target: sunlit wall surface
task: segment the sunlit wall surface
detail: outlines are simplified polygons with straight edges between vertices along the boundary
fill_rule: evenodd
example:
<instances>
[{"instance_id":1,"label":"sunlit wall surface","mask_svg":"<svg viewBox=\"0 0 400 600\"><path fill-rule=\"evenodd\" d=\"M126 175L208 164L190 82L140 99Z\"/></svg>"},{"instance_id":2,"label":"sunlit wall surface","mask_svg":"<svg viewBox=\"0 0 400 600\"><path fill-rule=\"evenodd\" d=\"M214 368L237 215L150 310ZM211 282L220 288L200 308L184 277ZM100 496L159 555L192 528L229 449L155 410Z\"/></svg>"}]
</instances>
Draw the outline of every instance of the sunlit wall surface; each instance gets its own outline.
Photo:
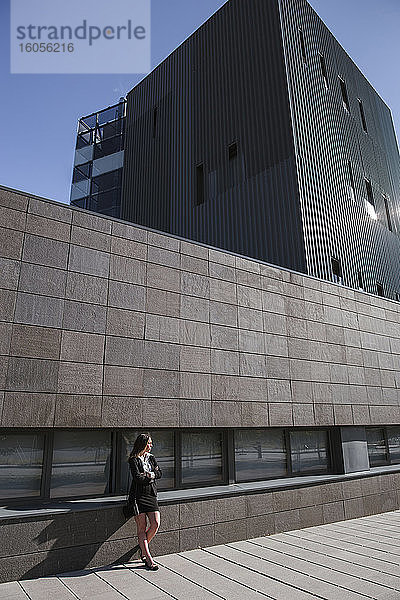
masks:
<instances>
[{"instance_id":1,"label":"sunlit wall surface","mask_svg":"<svg viewBox=\"0 0 400 600\"><path fill-rule=\"evenodd\" d=\"M116 217L120 216L122 177L122 171L124 155L125 123L125 100L121 99L118 104L80 119L78 125L77 137L70 200L73 205L106 215Z\"/></svg>"}]
</instances>

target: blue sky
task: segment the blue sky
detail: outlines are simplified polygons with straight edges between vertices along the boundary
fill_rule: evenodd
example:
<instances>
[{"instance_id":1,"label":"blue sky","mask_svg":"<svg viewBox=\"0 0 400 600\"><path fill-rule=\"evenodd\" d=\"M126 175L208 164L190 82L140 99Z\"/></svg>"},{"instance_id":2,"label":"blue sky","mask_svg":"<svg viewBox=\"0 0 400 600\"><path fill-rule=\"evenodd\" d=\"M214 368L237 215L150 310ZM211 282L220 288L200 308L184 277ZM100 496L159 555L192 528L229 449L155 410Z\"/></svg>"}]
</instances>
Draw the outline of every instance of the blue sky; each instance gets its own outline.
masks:
<instances>
[{"instance_id":1,"label":"blue sky","mask_svg":"<svg viewBox=\"0 0 400 600\"><path fill-rule=\"evenodd\" d=\"M0 154L0 184L63 202L68 202L77 118L114 103L141 79L143 75L10 75L9 56L9 0L0 0L0 104L2 119ZM400 55L399 27L400 23L400 0L308 0L392 110L398 137L400 133L400 79L398 75L398 62ZM223 4L225 0L152 0L152 66L154 67Z\"/></svg>"}]
</instances>

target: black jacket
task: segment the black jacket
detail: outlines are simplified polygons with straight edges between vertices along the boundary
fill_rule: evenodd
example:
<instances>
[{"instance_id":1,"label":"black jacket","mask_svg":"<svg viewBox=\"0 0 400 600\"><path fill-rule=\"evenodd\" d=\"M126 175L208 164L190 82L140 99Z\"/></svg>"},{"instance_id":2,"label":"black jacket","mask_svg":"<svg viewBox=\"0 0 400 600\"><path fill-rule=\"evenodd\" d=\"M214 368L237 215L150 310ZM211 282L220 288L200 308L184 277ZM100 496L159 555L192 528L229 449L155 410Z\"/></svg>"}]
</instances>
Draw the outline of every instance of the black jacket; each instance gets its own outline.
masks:
<instances>
[{"instance_id":1,"label":"black jacket","mask_svg":"<svg viewBox=\"0 0 400 600\"><path fill-rule=\"evenodd\" d=\"M129 465L132 476L132 481L129 494L129 499L138 498L142 495L152 495L157 496L157 487L156 480L161 478L162 474L161 470L158 466L157 462L154 456L150 453L149 460L152 470L155 474L155 479L149 479L144 471L142 460L136 456L129 459Z\"/></svg>"}]
</instances>

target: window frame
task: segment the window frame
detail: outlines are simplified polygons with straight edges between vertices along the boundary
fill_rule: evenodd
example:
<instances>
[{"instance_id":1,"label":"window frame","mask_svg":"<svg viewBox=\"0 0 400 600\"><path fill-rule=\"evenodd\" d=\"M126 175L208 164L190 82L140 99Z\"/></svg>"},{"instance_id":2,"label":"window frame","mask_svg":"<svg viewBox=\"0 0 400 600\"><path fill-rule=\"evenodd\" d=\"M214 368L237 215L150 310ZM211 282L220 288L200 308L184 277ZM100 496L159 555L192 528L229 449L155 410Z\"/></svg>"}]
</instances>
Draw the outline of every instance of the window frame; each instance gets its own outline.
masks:
<instances>
[{"instance_id":1,"label":"window frame","mask_svg":"<svg viewBox=\"0 0 400 600\"><path fill-rule=\"evenodd\" d=\"M247 427L229 428L211 427L199 429L195 428L173 428L168 427L152 428L153 436L158 431L172 431L174 452L174 486L164 491L192 489L224 485L285 479L306 477L312 475L328 475L336 472L337 462L332 445L333 434L330 427L309 427L259 427L251 428ZM25 434L29 433L43 436L44 447L40 488L40 494L36 496L14 497L2 499L4 503L16 505L27 504L35 505L98 498L108 498L122 496L126 494L121 485L122 461L121 452L123 432L129 430L143 431L147 428L138 427L102 428L103 427L85 428L58 427L52 430L44 428L1 428L0 433ZM109 431L111 459L108 486L110 491L97 497L92 494L50 497L54 441L54 436L59 432L75 432L81 432L83 437L86 431ZM283 430L283 436L286 454L286 475L279 475L256 480L251 479L238 482L236 478L235 443L235 430L261 430L278 429ZM202 431L218 432L221 437L221 481L214 482L182 483L182 436L183 432L192 433L198 433ZM310 431L324 431L327 435L327 470L323 469L309 473L293 473L292 466L290 432Z\"/></svg>"}]
</instances>

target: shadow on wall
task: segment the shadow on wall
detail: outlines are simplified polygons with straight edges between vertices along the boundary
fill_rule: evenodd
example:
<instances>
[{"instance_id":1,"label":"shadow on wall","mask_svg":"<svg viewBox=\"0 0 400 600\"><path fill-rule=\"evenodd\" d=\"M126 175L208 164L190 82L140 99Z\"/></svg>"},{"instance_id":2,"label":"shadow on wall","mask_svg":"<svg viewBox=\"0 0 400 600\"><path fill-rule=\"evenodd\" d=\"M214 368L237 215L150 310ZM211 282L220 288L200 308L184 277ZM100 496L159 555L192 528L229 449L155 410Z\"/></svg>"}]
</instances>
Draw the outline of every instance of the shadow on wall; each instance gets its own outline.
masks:
<instances>
[{"instance_id":1,"label":"shadow on wall","mask_svg":"<svg viewBox=\"0 0 400 600\"><path fill-rule=\"evenodd\" d=\"M0 581L8 581L22 579L30 579L98 566L124 563L132 557L132 548L137 544L135 519L125 521L121 506L106 509L65 513L50 518L35 518L24 520L13 519L0 527L0 535L2 539L2 557L0 561Z\"/></svg>"}]
</instances>

